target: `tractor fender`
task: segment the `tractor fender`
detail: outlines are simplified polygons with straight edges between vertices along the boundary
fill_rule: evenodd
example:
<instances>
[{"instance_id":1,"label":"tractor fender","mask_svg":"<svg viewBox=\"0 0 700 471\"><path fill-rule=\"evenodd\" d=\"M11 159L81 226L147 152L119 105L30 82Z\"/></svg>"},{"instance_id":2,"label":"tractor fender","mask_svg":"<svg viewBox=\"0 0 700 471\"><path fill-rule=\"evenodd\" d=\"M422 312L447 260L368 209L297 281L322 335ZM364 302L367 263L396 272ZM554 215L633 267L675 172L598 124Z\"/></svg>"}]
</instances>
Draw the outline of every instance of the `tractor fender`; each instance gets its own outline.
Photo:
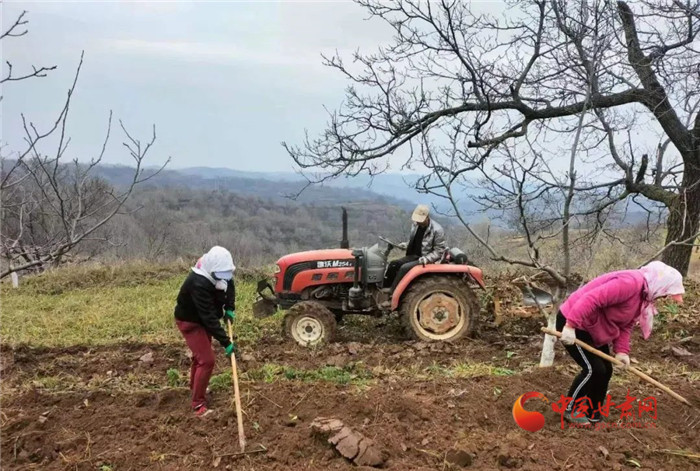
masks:
<instances>
[{"instance_id":1,"label":"tractor fender","mask_svg":"<svg viewBox=\"0 0 700 471\"><path fill-rule=\"evenodd\" d=\"M467 265L443 264L428 264L424 266L418 265L412 268L401 280L392 294L391 310L393 311L398 308L402 295L415 279L427 274L438 274L455 275L466 274L470 276L481 288L485 288L482 270L476 267Z\"/></svg>"}]
</instances>

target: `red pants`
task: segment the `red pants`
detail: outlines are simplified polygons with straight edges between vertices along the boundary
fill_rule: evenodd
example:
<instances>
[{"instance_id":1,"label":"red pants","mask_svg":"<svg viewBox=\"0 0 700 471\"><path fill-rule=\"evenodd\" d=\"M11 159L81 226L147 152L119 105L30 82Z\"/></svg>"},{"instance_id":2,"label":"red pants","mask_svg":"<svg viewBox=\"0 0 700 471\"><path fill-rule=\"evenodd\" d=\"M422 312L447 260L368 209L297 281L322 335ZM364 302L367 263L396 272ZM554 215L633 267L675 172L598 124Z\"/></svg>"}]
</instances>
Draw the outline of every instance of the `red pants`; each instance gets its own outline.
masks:
<instances>
[{"instance_id":1,"label":"red pants","mask_svg":"<svg viewBox=\"0 0 700 471\"><path fill-rule=\"evenodd\" d=\"M192 363L190 373L190 388L192 392L192 407L196 409L206 404L206 399L205 395L215 363L215 355L212 349L211 342L211 337L202 325L184 321L176 320L177 325L192 353Z\"/></svg>"}]
</instances>

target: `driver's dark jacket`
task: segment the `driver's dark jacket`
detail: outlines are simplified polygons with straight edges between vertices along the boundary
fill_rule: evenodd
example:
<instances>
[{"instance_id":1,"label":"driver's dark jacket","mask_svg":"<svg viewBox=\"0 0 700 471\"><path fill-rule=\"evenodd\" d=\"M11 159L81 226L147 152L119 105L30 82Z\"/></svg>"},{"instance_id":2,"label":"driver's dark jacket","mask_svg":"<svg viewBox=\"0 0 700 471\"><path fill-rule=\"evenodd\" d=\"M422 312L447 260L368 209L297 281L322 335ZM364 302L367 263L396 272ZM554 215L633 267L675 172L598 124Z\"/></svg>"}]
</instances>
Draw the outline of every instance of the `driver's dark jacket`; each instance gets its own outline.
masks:
<instances>
[{"instance_id":1,"label":"driver's dark jacket","mask_svg":"<svg viewBox=\"0 0 700 471\"><path fill-rule=\"evenodd\" d=\"M445 232L441 225L432 219L430 219L430 223L423 236L421 251L422 257L425 257L427 263L434 263L440 261L448 247L445 238ZM414 223L412 229L408 245L410 245L410 241L414 238L418 228L418 224Z\"/></svg>"}]
</instances>

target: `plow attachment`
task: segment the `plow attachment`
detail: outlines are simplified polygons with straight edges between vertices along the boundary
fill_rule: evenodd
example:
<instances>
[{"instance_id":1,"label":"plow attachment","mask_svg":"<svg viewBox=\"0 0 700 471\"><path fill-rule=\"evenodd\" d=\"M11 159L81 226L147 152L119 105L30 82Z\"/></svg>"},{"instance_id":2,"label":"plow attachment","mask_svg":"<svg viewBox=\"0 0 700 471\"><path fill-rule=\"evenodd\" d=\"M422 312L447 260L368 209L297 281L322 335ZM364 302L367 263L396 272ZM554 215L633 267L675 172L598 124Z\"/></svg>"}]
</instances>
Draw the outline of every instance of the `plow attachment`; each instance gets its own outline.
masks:
<instances>
[{"instance_id":1,"label":"plow attachment","mask_svg":"<svg viewBox=\"0 0 700 471\"><path fill-rule=\"evenodd\" d=\"M253 313L254 317L259 319L268 317L274 315L277 311L278 302L274 295L274 291L267 280L259 280L257 288L258 298L253 305ZM266 290L270 290L270 294L266 294Z\"/></svg>"}]
</instances>

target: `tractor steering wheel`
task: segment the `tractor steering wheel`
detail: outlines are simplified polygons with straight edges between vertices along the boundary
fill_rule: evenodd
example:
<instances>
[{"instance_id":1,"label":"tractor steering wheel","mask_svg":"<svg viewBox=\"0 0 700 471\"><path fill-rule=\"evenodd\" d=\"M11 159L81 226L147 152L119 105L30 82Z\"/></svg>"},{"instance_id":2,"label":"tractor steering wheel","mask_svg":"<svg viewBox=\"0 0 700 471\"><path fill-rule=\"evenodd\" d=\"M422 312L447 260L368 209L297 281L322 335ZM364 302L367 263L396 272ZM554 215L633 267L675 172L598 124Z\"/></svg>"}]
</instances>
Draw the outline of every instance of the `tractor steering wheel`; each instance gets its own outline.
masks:
<instances>
[{"instance_id":1,"label":"tractor steering wheel","mask_svg":"<svg viewBox=\"0 0 700 471\"><path fill-rule=\"evenodd\" d=\"M381 236L379 236L379 240L380 240L387 243L388 244L393 247L398 247L398 244L395 243Z\"/></svg>"}]
</instances>

